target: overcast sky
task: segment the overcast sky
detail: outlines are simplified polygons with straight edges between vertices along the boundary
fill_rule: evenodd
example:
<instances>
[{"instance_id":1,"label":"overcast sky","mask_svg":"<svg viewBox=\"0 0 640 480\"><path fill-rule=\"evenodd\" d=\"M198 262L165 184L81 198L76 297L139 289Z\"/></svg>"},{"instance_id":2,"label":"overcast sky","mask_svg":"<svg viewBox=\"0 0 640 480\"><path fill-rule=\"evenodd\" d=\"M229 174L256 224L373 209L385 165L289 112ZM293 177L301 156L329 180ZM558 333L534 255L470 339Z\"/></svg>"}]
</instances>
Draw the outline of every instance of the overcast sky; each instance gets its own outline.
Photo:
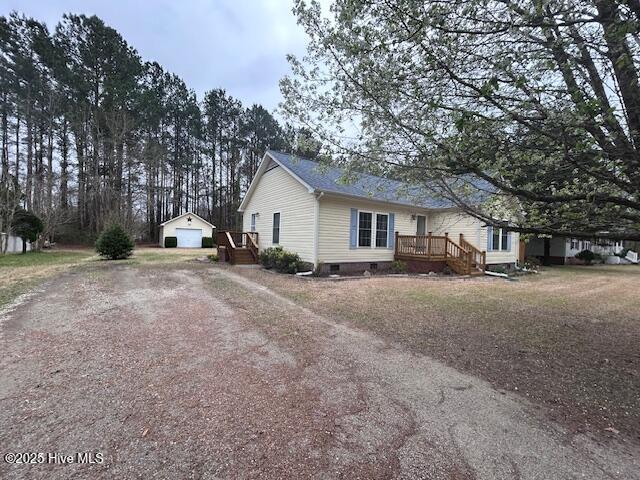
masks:
<instances>
[{"instance_id":1,"label":"overcast sky","mask_svg":"<svg viewBox=\"0 0 640 480\"><path fill-rule=\"evenodd\" d=\"M291 12L292 0L47 0L0 0L0 14L5 15L15 10L45 22L52 29L65 12L95 14L116 30L137 50L144 60L155 60L167 70L180 76L201 98L204 91L220 87L241 100L247 106L258 102L273 111L281 100L277 81L290 71L285 57L287 53L304 54L305 36Z\"/></svg>"}]
</instances>

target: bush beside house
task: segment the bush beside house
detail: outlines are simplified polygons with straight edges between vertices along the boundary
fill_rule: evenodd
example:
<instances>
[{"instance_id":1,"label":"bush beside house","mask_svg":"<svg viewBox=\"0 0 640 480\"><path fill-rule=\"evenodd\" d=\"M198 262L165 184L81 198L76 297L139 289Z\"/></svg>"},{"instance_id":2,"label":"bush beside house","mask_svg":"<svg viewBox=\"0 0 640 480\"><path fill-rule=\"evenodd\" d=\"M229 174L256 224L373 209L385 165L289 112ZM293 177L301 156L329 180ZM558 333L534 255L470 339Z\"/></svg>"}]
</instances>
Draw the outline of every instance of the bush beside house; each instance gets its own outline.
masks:
<instances>
[{"instance_id":1,"label":"bush beside house","mask_svg":"<svg viewBox=\"0 0 640 480\"><path fill-rule=\"evenodd\" d=\"M177 237L173 236L166 236L165 239L164 247L167 248L176 248L177 246Z\"/></svg>"},{"instance_id":2,"label":"bush beside house","mask_svg":"<svg viewBox=\"0 0 640 480\"><path fill-rule=\"evenodd\" d=\"M575 258L582 261L587 265L592 265L596 261L601 261L602 259L601 255L595 253L590 250L586 249L576 253Z\"/></svg>"},{"instance_id":3,"label":"bush beside house","mask_svg":"<svg viewBox=\"0 0 640 480\"><path fill-rule=\"evenodd\" d=\"M214 241L212 237L202 237L202 248L213 248L214 246Z\"/></svg>"},{"instance_id":4,"label":"bush beside house","mask_svg":"<svg viewBox=\"0 0 640 480\"><path fill-rule=\"evenodd\" d=\"M260 254L260 262L266 269L272 269L272 268L281 273L294 274L300 270L302 263L301 259L298 254L284 250L280 247L271 247L264 250Z\"/></svg>"}]
</instances>

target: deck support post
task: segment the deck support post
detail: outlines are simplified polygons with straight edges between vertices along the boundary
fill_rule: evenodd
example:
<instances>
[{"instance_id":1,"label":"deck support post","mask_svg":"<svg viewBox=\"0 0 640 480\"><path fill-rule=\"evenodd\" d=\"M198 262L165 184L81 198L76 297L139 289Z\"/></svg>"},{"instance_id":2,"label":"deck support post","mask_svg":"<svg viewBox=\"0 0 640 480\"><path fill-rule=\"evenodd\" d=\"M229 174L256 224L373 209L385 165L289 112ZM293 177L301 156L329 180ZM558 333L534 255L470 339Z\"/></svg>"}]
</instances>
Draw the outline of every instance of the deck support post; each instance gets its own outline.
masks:
<instances>
[{"instance_id":1,"label":"deck support post","mask_svg":"<svg viewBox=\"0 0 640 480\"><path fill-rule=\"evenodd\" d=\"M445 235L445 243L444 254L445 262L448 255L448 243L449 241L448 232L445 232L444 237Z\"/></svg>"},{"instance_id":2,"label":"deck support post","mask_svg":"<svg viewBox=\"0 0 640 480\"><path fill-rule=\"evenodd\" d=\"M430 258L431 258L432 245L432 232L430 231L428 232L427 245L427 257Z\"/></svg>"}]
</instances>

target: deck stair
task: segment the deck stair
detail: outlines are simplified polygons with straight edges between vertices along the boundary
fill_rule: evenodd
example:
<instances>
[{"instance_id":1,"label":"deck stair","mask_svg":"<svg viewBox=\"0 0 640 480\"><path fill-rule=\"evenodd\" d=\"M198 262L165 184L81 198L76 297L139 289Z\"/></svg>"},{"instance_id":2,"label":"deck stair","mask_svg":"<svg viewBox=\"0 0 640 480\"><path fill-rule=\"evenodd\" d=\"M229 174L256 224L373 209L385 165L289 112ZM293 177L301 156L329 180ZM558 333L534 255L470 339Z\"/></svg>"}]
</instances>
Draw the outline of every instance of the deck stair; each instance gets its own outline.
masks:
<instances>
[{"instance_id":1,"label":"deck stair","mask_svg":"<svg viewBox=\"0 0 640 480\"><path fill-rule=\"evenodd\" d=\"M454 272L460 275L480 275L484 273L486 266L486 252L480 250L465 239L463 234L460 234L458 243L454 242L446 232L444 236L435 236L430 232L426 235L400 235L396 232L394 259L399 260L417 262L443 262Z\"/></svg>"},{"instance_id":2,"label":"deck stair","mask_svg":"<svg viewBox=\"0 0 640 480\"><path fill-rule=\"evenodd\" d=\"M225 260L232 264L255 264L259 263L258 232L253 232L223 231L217 233L217 242L219 250L219 255L224 248L225 254Z\"/></svg>"}]
</instances>

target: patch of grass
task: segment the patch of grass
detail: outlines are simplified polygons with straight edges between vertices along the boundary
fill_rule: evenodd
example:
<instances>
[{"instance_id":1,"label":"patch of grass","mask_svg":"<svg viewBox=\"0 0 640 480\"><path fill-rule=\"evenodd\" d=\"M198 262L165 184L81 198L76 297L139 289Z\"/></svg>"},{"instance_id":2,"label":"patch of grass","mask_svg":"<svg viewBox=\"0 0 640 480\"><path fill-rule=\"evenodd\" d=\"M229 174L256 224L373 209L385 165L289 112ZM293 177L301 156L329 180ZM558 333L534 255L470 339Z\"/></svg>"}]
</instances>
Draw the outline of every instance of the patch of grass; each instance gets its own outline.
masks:
<instances>
[{"instance_id":1,"label":"patch of grass","mask_svg":"<svg viewBox=\"0 0 640 480\"><path fill-rule=\"evenodd\" d=\"M131 258L132 263L173 263L189 261L203 256L203 252L198 252L197 254L187 253L181 254L167 253L136 251L132 259Z\"/></svg>"},{"instance_id":2,"label":"patch of grass","mask_svg":"<svg viewBox=\"0 0 640 480\"><path fill-rule=\"evenodd\" d=\"M17 268L22 267L32 267L37 266L60 265L74 263L86 259L95 254L89 250L83 250L73 251L48 251L28 252L24 254L8 254L0 256L0 268L7 267Z\"/></svg>"},{"instance_id":3,"label":"patch of grass","mask_svg":"<svg viewBox=\"0 0 640 480\"><path fill-rule=\"evenodd\" d=\"M73 266L83 263L95 255L91 250L62 250L56 251L28 252L24 254L7 254L0 257L0 308L12 301L18 296L36 285L41 281Z\"/></svg>"}]
</instances>

